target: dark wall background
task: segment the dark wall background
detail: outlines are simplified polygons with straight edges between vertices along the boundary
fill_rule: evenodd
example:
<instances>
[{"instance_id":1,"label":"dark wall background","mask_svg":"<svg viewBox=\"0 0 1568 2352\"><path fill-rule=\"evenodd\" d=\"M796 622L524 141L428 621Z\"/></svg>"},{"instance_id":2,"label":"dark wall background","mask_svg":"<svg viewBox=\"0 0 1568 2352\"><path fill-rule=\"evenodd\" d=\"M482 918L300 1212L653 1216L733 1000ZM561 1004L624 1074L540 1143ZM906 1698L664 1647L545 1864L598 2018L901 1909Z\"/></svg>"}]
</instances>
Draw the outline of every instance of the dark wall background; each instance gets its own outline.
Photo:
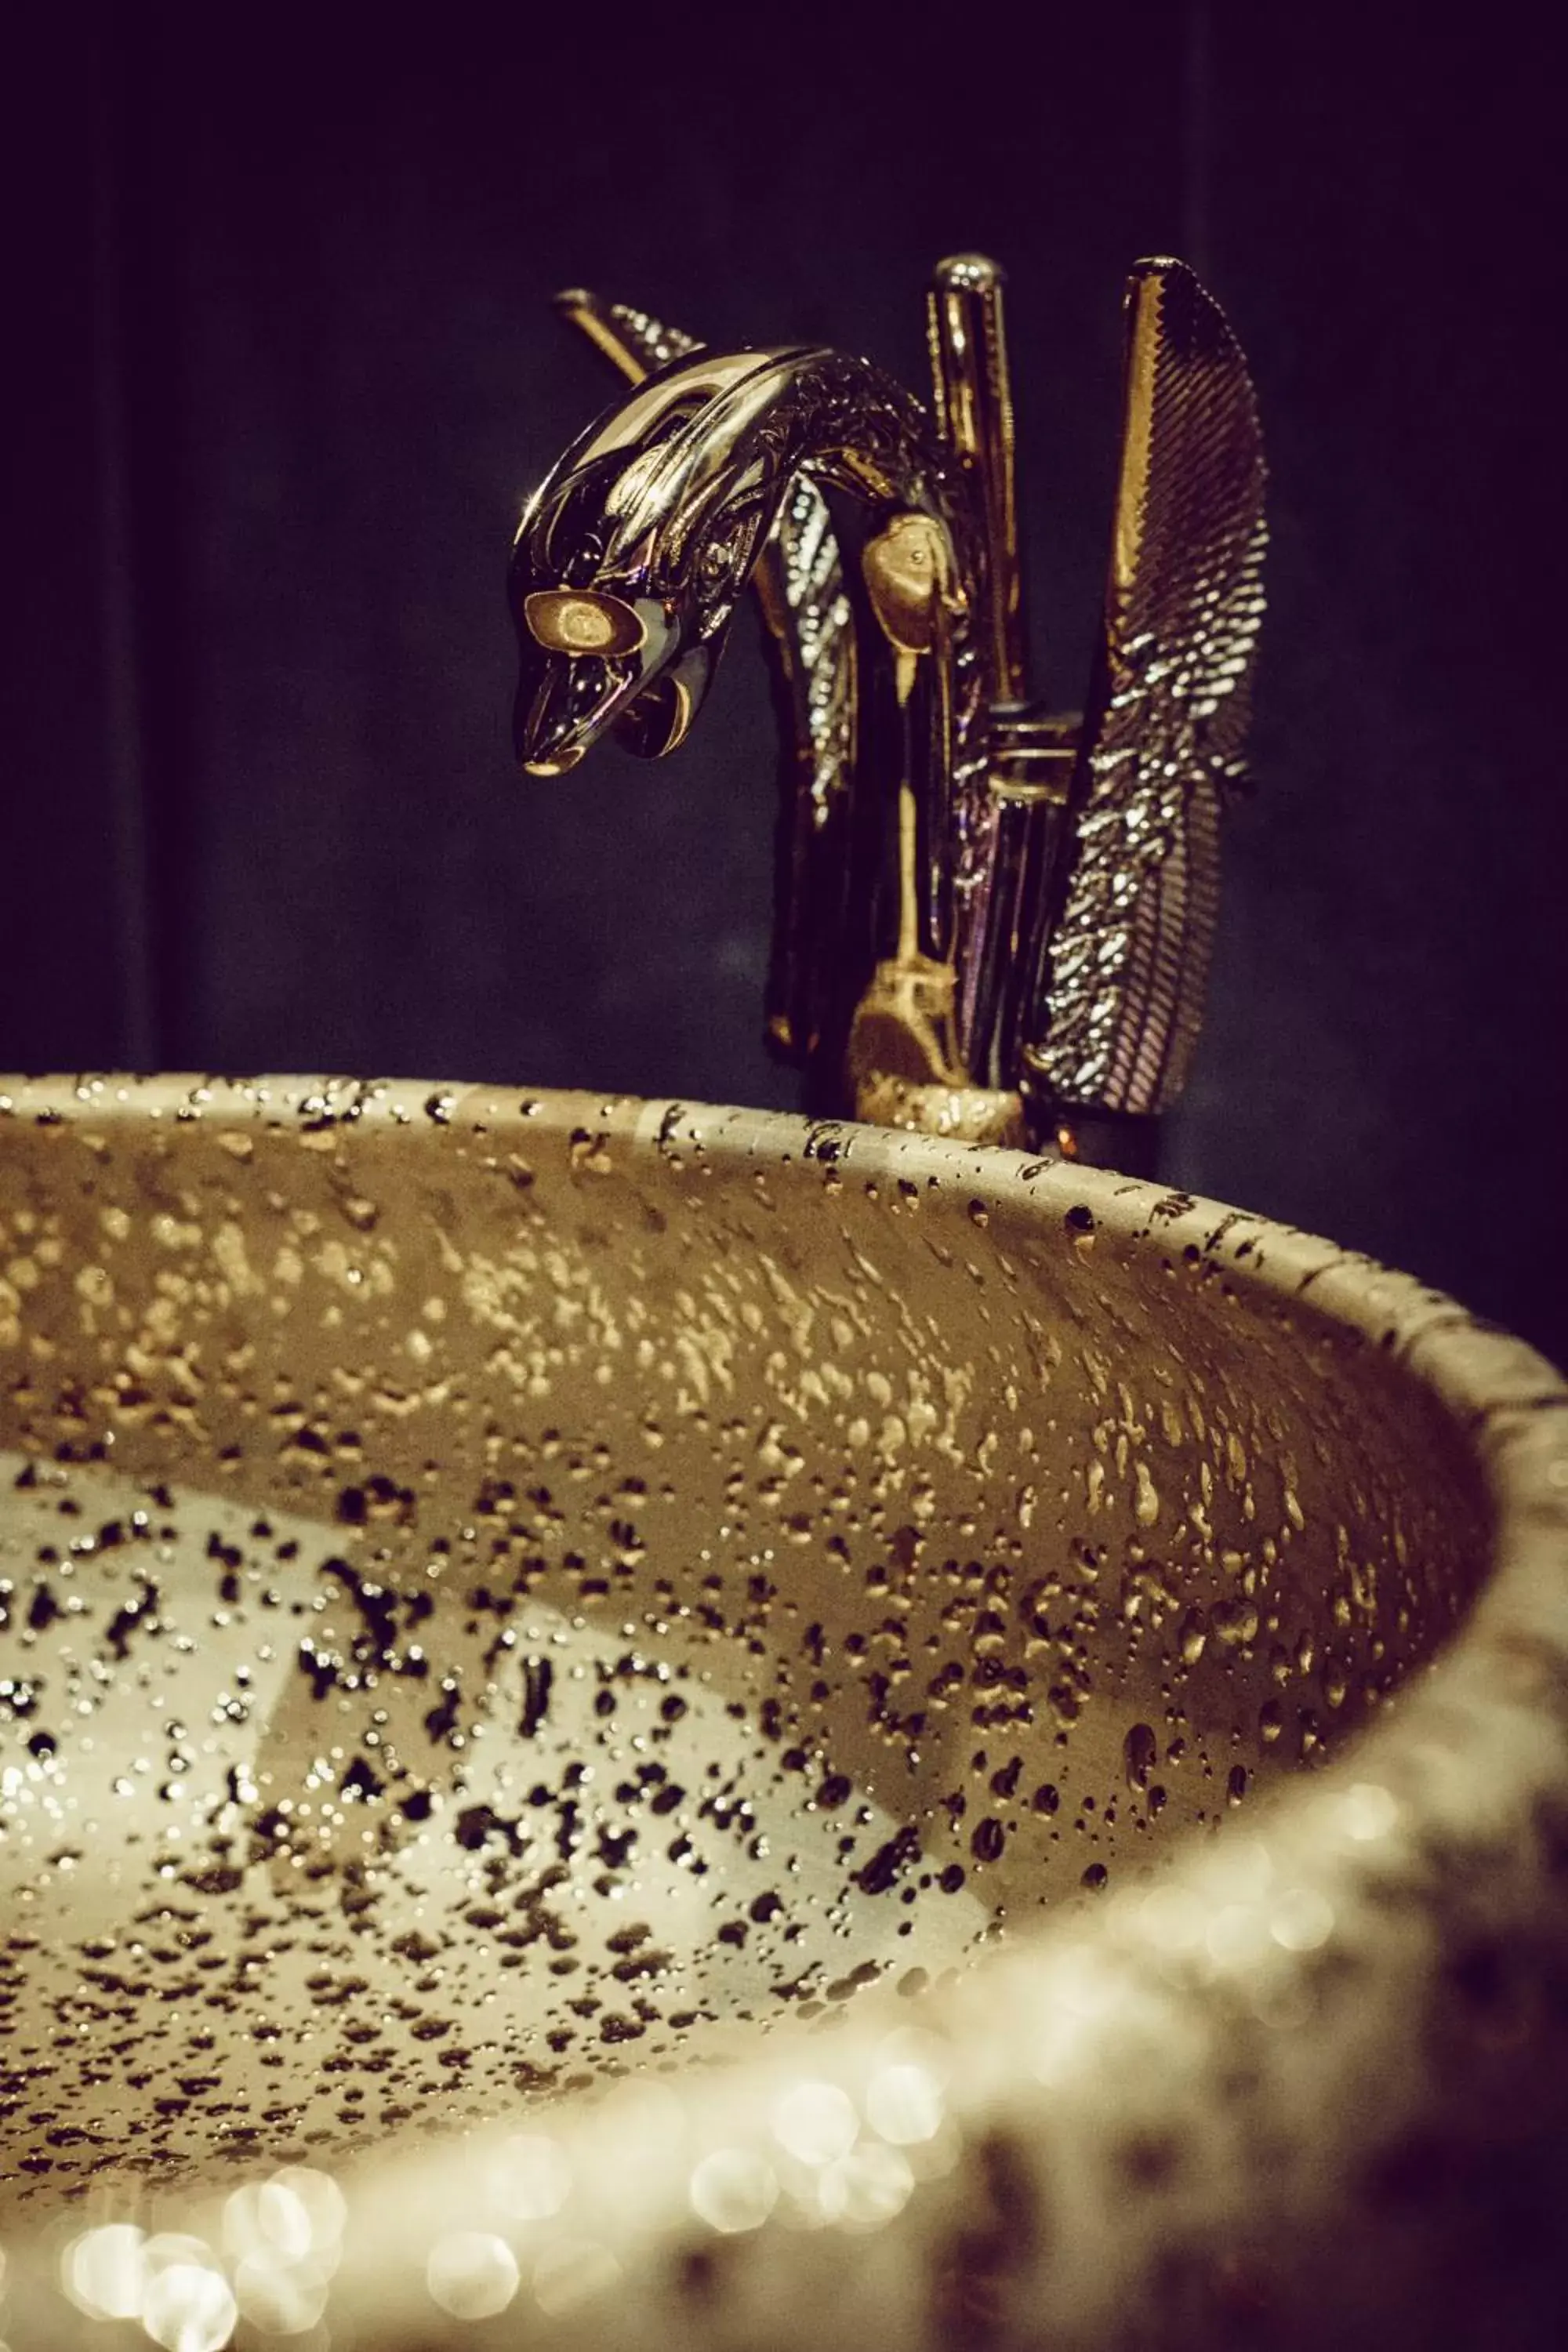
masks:
<instances>
[{"instance_id":1,"label":"dark wall background","mask_svg":"<svg viewBox=\"0 0 1568 2352\"><path fill-rule=\"evenodd\" d=\"M1124 267L1142 251L1184 252L1224 300L1254 362L1272 455L1274 552L1252 804L1232 830L1221 950L1201 1068L1167 1141L1173 1176L1392 1257L1568 1357L1563 1252L1563 784L1547 717L1557 698L1560 515L1550 59L1524 12L1445 30L1434 10L1289 11L1213 0L1090 12L1042 4L1014 14L777 16L516 9L504 35L474 18L100 8L11 33L4 216L9 224L1 1066L342 1068L792 1102L758 1035L770 889L773 744L762 668L742 632L696 737L673 761L647 769L611 749L560 786L512 777L504 556L521 496L612 387L546 308L556 285L585 280L724 342L820 335L922 381L921 290L939 253L979 246L1008 264L1038 680L1076 702L1104 553Z\"/></svg>"}]
</instances>

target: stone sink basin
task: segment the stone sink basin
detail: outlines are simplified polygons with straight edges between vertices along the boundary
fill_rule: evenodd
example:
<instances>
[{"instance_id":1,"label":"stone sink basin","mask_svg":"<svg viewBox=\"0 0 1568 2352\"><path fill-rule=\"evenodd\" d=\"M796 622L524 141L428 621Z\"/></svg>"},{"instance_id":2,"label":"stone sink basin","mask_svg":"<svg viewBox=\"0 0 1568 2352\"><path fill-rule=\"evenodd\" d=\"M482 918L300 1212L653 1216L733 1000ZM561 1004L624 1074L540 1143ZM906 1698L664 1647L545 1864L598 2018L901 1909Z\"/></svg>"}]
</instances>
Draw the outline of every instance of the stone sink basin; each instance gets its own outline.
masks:
<instances>
[{"instance_id":1,"label":"stone sink basin","mask_svg":"<svg viewBox=\"0 0 1568 2352\"><path fill-rule=\"evenodd\" d=\"M0 2335L8 2349L262 2347L903 2347L1560 2343L1567 2318L1568 1396L1537 1357L1405 1279L1278 1225L1112 1175L856 1127L683 1106L365 1082L89 1079L0 1083Z\"/></svg>"}]
</instances>

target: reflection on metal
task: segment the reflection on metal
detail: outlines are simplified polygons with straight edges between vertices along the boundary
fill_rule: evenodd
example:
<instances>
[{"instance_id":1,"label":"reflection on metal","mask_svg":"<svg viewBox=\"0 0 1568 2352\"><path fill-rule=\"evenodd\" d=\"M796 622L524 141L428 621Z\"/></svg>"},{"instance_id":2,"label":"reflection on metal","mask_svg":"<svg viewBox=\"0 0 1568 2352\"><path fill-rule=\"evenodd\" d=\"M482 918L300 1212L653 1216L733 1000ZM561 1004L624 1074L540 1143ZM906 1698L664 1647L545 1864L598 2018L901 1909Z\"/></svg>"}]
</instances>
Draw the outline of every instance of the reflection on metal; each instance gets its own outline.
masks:
<instances>
[{"instance_id":1,"label":"reflection on metal","mask_svg":"<svg viewBox=\"0 0 1568 2352\"><path fill-rule=\"evenodd\" d=\"M781 822L776 876L776 906L767 1003L768 1034L780 1053L803 1064L820 1053L828 1019L831 979L844 960L850 908L851 820L857 715L856 640L837 533L826 500L807 473L795 476L753 566L751 582L764 622L781 733ZM634 383L700 348L695 339L625 305L605 302L583 289L560 295L556 308Z\"/></svg>"},{"instance_id":2,"label":"reflection on metal","mask_svg":"<svg viewBox=\"0 0 1568 2352\"><path fill-rule=\"evenodd\" d=\"M784 744L776 908L767 1013L772 1042L810 1072L815 1100L875 1120L982 1139L1026 1134L1042 1148L1142 1163L1150 1149L1142 1123L1168 1108L1184 1084L1201 1018L1216 901L1219 814L1238 773L1261 600L1263 461L1251 384L1224 316L1182 263L1145 260L1129 279L1125 414L1104 619L1081 723L1027 700L1012 402L999 268L972 254L939 263L928 298L932 413L869 363L815 346L716 354L646 314L574 289L557 304L635 387L569 449L528 506L513 549L512 592L523 656L516 720L520 759L534 774L565 773L607 730L648 756L673 750L697 717L739 595L753 585L767 627Z\"/></svg>"},{"instance_id":3,"label":"reflection on metal","mask_svg":"<svg viewBox=\"0 0 1568 2352\"><path fill-rule=\"evenodd\" d=\"M928 327L936 414L942 434L958 454L984 517L988 562L986 601L994 690L998 699L1012 700L1025 692L1026 669L1015 476L1016 434L1002 304L1003 274L996 264L981 256L960 256L939 263L928 298Z\"/></svg>"},{"instance_id":4,"label":"reflection on metal","mask_svg":"<svg viewBox=\"0 0 1568 2352\"><path fill-rule=\"evenodd\" d=\"M1188 269L1161 261L1139 266L1129 289L1125 423L1103 626L1068 808L1071 852L1025 1020L1025 1066L1048 1101L1140 1116L1159 1115L1182 1089L1196 1041L1216 914L1219 819L1240 778L1251 673L1263 611L1263 457L1255 406L1242 354L1223 316Z\"/></svg>"},{"instance_id":5,"label":"reflection on metal","mask_svg":"<svg viewBox=\"0 0 1568 2352\"><path fill-rule=\"evenodd\" d=\"M638 650L647 633L639 614L617 598L585 592L541 591L525 597L523 620L537 643L548 649L569 654L630 654Z\"/></svg>"}]
</instances>

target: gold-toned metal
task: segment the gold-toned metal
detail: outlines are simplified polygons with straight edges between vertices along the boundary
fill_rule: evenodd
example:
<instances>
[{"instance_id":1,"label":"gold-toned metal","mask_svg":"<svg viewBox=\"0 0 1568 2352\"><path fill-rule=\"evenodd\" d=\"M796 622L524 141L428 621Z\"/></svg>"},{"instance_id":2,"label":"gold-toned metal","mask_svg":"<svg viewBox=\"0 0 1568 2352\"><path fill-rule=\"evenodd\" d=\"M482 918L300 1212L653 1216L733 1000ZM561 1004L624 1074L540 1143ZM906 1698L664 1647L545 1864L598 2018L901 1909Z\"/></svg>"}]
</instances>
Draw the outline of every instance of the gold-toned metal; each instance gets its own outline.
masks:
<instances>
[{"instance_id":1,"label":"gold-toned metal","mask_svg":"<svg viewBox=\"0 0 1568 2352\"><path fill-rule=\"evenodd\" d=\"M1131 597L1138 584L1140 561L1146 545L1164 301L1170 280L1169 269L1158 263L1144 263L1133 274L1125 294L1124 409L1119 476L1112 524L1109 593L1114 610Z\"/></svg>"},{"instance_id":2,"label":"gold-toned metal","mask_svg":"<svg viewBox=\"0 0 1568 2352\"><path fill-rule=\"evenodd\" d=\"M1026 730L1022 724L1002 737L994 761L992 788L995 799L1023 803L1042 801L1065 809L1069 800L1071 773L1077 755L1076 740L1079 721L1067 718L1037 721Z\"/></svg>"},{"instance_id":3,"label":"gold-toned metal","mask_svg":"<svg viewBox=\"0 0 1568 2352\"><path fill-rule=\"evenodd\" d=\"M605 301L586 289L571 289L558 293L553 303L558 314L581 331L634 384L677 358L688 357L701 347L698 340L626 305Z\"/></svg>"},{"instance_id":4,"label":"gold-toned metal","mask_svg":"<svg viewBox=\"0 0 1568 2352\"><path fill-rule=\"evenodd\" d=\"M822 1056L845 961L854 955L852 803L858 719L856 638L836 531L826 501L807 474L796 476L753 568L751 581L763 621L781 729L780 821L773 931L766 997L767 1034L782 1055L807 1066ZM697 339L638 310L578 289L558 295L555 305L632 383L701 348Z\"/></svg>"},{"instance_id":5,"label":"gold-toned metal","mask_svg":"<svg viewBox=\"0 0 1568 2352\"><path fill-rule=\"evenodd\" d=\"M871 1123L977 1141L1020 1146L1028 1139L1022 1098L1016 1091L976 1088L968 1076L958 1045L954 970L921 953L918 932L917 867L919 845L916 798L907 784L899 794L900 932L894 953L878 965L854 1012L845 1057L855 1117ZM916 582L931 573L929 562L909 565L906 576ZM931 602L940 611L940 593L933 582ZM901 657L913 664L920 656L906 650Z\"/></svg>"},{"instance_id":6,"label":"gold-toned metal","mask_svg":"<svg viewBox=\"0 0 1568 2352\"><path fill-rule=\"evenodd\" d=\"M990 783L994 813L990 859L966 967L965 1029L971 1066L996 1076L1018 1075L1018 1037L1030 1000L1027 983L1044 951L1046 920L1076 759L1079 722L1073 719L1043 718L1025 708L994 712Z\"/></svg>"},{"instance_id":7,"label":"gold-toned metal","mask_svg":"<svg viewBox=\"0 0 1568 2352\"><path fill-rule=\"evenodd\" d=\"M523 606L524 621L535 642L546 649L569 654L632 655L640 649L647 635L645 622L635 610L617 597L584 591L542 591L526 596Z\"/></svg>"},{"instance_id":8,"label":"gold-toned metal","mask_svg":"<svg viewBox=\"0 0 1568 2352\"><path fill-rule=\"evenodd\" d=\"M931 854L921 835L922 796L916 782L921 751L914 730L906 724L898 800L898 941L894 955L879 963L852 1016L845 1066L858 1118L980 1140L1024 1140L1021 1097L973 1086L959 1043L954 961L934 959L921 944L920 877ZM906 719L922 671L927 678L928 723L945 724L951 672L948 638L951 620L966 610L966 595L956 581L951 543L939 521L921 514L899 514L862 549L861 570L872 614L893 653L895 699Z\"/></svg>"},{"instance_id":9,"label":"gold-toned metal","mask_svg":"<svg viewBox=\"0 0 1568 2352\"><path fill-rule=\"evenodd\" d=\"M897 514L862 551L862 571L872 608L886 636L897 651L915 658L936 650L942 612L958 610L951 543L937 520L923 514ZM899 702L906 700L914 674L912 661L907 671L900 670Z\"/></svg>"},{"instance_id":10,"label":"gold-toned metal","mask_svg":"<svg viewBox=\"0 0 1568 2352\"><path fill-rule=\"evenodd\" d=\"M1022 1076L1046 1123L1068 1111L1155 1118L1173 1102L1186 1078L1200 1024L1217 907L1219 822L1239 778L1262 602L1265 470L1256 404L1243 357L1222 312L1184 264L1158 259L1140 263L1128 286L1124 424L1102 628L1070 795L1068 856L1053 882L1024 1020Z\"/></svg>"},{"instance_id":11,"label":"gold-toned metal","mask_svg":"<svg viewBox=\"0 0 1568 2352\"><path fill-rule=\"evenodd\" d=\"M1269 2344L1552 2347L1561 2339L1562 2232L1519 2201L1561 2179L1568 1782L1568 1391L1530 1352L1406 1280L1299 1232L1089 1168L826 1119L371 1080L0 1079L0 2286L9 2352L298 2345L358 2352L738 2347L900 2346L1188 2351Z\"/></svg>"},{"instance_id":12,"label":"gold-toned metal","mask_svg":"<svg viewBox=\"0 0 1568 2352\"><path fill-rule=\"evenodd\" d=\"M518 705L518 750L525 766L585 750L614 724L641 751L668 751L697 712L735 604L785 515L796 546L810 518L791 510L795 483L804 477L818 500L835 488L868 509L875 530L868 572L886 619L848 674L848 692L866 680L868 730L896 747L897 792L908 786L916 813L915 917L919 953L935 965L956 956L952 845L984 824L987 730L983 651L972 620L984 572L980 528L962 471L931 433L919 404L867 362L806 346L795 351L687 355L633 390L570 450L531 502L518 533L512 572L523 666ZM899 799L886 785L862 793L837 831L844 917L834 925L836 960L809 956L807 1051L841 1078L850 1020L877 964L894 950L904 916L898 870ZM597 660L542 646L526 616L540 593L616 600L644 625L638 646ZM765 604L788 646L784 666L805 677L806 599L794 596L789 558ZM823 663L818 646L807 684L826 677L833 730L844 729L846 665ZM812 840L804 877L790 860L787 903L798 909L824 860ZM850 618L842 590L834 600L833 630L842 637ZM826 576L809 591L816 604L837 567L835 551ZM911 671L911 632L931 652Z\"/></svg>"},{"instance_id":13,"label":"gold-toned metal","mask_svg":"<svg viewBox=\"0 0 1568 2352\"><path fill-rule=\"evenodd\" d=\"M928 297L928 327L935 408L939 427L973 478L986 530L986 614L992 639L991 667L995 699L1010 700L1025 694L1026 676L1016 486L1016 428L1002 302L1005 274L994 261L980 255L961 255L939 262Z\"/></svg>"},{"instance_id":14,"label":"gold-toned metal","mask_svg":"<svg viewBox=\"0 0 1568 2352\"><path fill-rule=\"evenodd\" d=\"M856 642L837 537L826 503L808 476L797 475L754 566L751 582L763 622L781 730L780 820L773 928L766 995L766 1033L780 1055L807 1067L821 1055L844 961L854 951L846 934L852 909L851 805L858 717ZM697 339L638 310L577 289L556 297L557 311L584 332L631 383L700 348Z\"/></svg>"},{"instance_id":15,"label":"gold-toned metal","mask_svg":"<svg viewBox=\"0 0 1568 2352\"><path fill-rule=\"evenodd\" d=\"M1027 1141L1023 1102L1016 1091L975 1088L969 1081L957 1049L952 967L915 957L879 964L854 1014L846 1055L856 1118L875 1124L974 1141L1021 1147Z\"/></svg>"},{"instance_id":16,"label":"gold-toned metal","mask_svg":"<svg viewBox=\"0 0 1568 2352\"><path fill-rule=\"evenodd\" d=\"M1025 704L1026 669L1016 483L1016 427L1004 320L1002 268L987 257L967 253L939 263L928 296L928 335L935 410L941 429L972 481L984 517L986 545L985 593L993 695L989 818L962 895L959 962L963 975L958 1013L966 1063L977 1077L1009 1086L1016 1079L1019 974L1026 961L1044 878L1055 869L1067 782L1055 743L1041 754L1038 716Z\"/></svg>"},{"instance_id":17,"label":"gold-toned metal","mask_svg":"<svg viewBox=\"0 0 1568 2352\"><path fill-rule=\"evenodd\" d=\"M1184 1080L1199 1020L1215 907L1219 800L1239 749L1260 597L1262 464L1246 368L1218 310L1180 263L1142 262L1130 279L1126 412L1102 643L1081 723L1026 701L1012 399L998 265L970 254L939 263L927 303L935 422L867 363L816 349L713 355L647 315L574 289L557 306L639 387L569 452L524 517L513 564L524 632L529 598L596 600L634 616L640 636L605 630L604 672L564 679L525 656L518 734L525 766L558 773L614 723L635 748L656 756L679 743L696 717L737 594L754 583L774 667L785 752L776 913L766 1020L772 1040L807 1068L816 1100L883 1104L875 1053L903 1083L914 1067L987 1105L1024 1093L1037 1141L1144 1154L1140 1118L1166 1108ZM869 511L857 617L828 500L837 492ZM901 943L912 903L918 971ZM913 879L903 845L909 808L914 811Z\"/></svg>"},{"instance_id":18,"label":"gold-toned metal","mask_svg":"<svg viewBox=\"0 0 1568 2352\"><path fill-rule=\"evenodd\" d=\"M780 819L775 872L775 908L766 1003L769 1037L786 1057L808 1068L832 1064L845 965L864 953L865 917L856 846L857 755L863 726L858 642L838 541L827 503L807 475L795 478L752 578L772 665L781 737ZM861 779L861 803L869 797L870 777Z\"/></svg>"}]
</instances>

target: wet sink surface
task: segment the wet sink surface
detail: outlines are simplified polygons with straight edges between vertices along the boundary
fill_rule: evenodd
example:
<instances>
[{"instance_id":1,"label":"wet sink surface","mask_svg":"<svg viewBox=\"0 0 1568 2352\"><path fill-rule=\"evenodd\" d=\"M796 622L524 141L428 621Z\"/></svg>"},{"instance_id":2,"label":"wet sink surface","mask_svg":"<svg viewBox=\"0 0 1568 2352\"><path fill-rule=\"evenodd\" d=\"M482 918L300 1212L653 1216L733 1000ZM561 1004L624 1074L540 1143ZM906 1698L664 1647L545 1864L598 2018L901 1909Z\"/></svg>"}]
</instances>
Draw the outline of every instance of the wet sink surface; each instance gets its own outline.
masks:
<instances>
[{"instance_id":1,"label":"wet sink surface","mask_svg":"<svg viewBox=\"0 0 1568 2352\"><path fill-rule=\"evenodd\" d=\"M1561 1901L1546 1838L1568 1776L1558 1630L1568 1522L1564 1391L1527 1349L1332 1245L1144 1183L872 1129L690 1107L363 1081L0 1081L0 2333L26 2352L123 2320L171 2352L287 2336L351 2352L467 2339L728 2346L776 2313L781 2345L950 2344L1013 2299L1038 2339L1212 2345L1264 2292L1276 2342L1469 2341L1498 2302L1489 2251L1510 2192L1497 2135L1556 2179ZM1414 2221L1398 2184L1436 2147ZM1510 2290L1515 2318L1543 2294L1540 2263Z\"/></svg>"},{"instance_id":2,"label":"wet sink surface","mask_svg":"<svg viewBox=\"0 0 1568 2352\"><path fill-rule=\"evenodd\" d=\"M495 2115L540 2094L699 2050L730 2021L823 2012L886 1973L912 1989L978 1942L992 1916L952 1867L940 1897L897 1820L818 1754L788 1759L674 1614L599 1619L498 1573L489 1512L474 1546L369 1541L281 1510L262 1516L229 1498L6 1455L3 1561L24 1628L1 1702L9 1712L5 1793L8 1933L0 1966L10 2103L29 2150L5 2207L77 2187L109 2162L158 2180L281 2150L300 2158Z\"/></svg>"},{"instance_id":3,"label":"wet sink surface","mask_svg":"<svg viewBox=\"0 0 1568 2352\"><path fill-rule=\"evenodd\" d=\"M731 2028L790 2012L827 2025L869 1983L917 1992L1021 1916L1098 1892L1363 1717L1447 1615L1451 1528L1367 1477L1355 1538L1322 1486L1376 1430L1291 1425L1303 1366L1280 1349L1276 1389L1237 1377L1210 1333L1158 1328L1194 1285L1190 1267L1104 1265L1087 1207L1026 1237L930 1182L858 1177L840 1130L816 1129L800 1158L718 1159L673 1116L637 1151L603 1106L216 1086L134 1107L90 1094L58 1122L12 1119L5 1244L13 1370L3 1513L7 2128L27 2143L6 2202L51 2202L113 2169L172 2180L249 2160L342 2153L724 2046ZM1304 1590L1299 1561L1337 1552L1331 1606Z\"/></svg>"}]
</instances>

